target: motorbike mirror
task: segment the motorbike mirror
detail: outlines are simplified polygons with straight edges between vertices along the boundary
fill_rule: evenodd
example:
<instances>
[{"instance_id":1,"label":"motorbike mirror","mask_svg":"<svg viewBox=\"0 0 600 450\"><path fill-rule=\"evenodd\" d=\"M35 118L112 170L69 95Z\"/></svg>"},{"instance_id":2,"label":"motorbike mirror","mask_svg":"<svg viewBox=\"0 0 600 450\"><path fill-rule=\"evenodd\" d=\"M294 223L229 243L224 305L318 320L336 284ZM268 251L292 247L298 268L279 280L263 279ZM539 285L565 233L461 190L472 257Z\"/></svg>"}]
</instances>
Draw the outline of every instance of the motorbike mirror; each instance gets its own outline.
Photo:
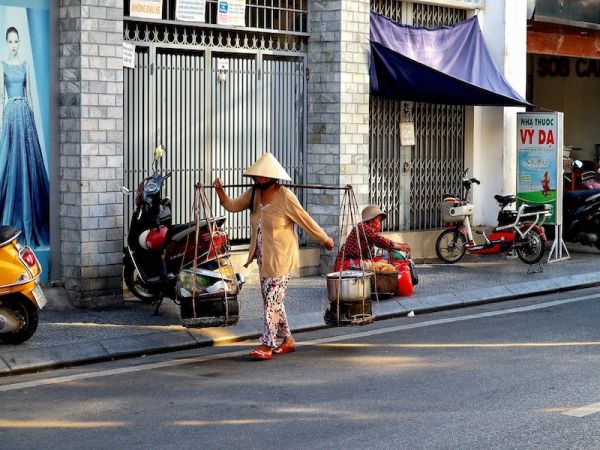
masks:
<instances>
[{"instance_id":1,"label":"motorbike mirror","mask_svg":"<svg viewBox=\"0 0 600 450\"><path fill-rule=\"evenodd\" d=\"M121 189L122 194L126 196L129 196L131 194L131 190L124 186L122 186Z\"/></svg>"},{"instance_id":2,"label":"motorbike mirror","mask_svg":"<svg viewBox=\"0 0 600 450\"><path fill-rule=\"evenodd\" d=\"M158 146L157 146L154 151L154 159L157 161L161 159L164 155L166 150L164 146L162 144Z\"/></svg>"}]
</instances>

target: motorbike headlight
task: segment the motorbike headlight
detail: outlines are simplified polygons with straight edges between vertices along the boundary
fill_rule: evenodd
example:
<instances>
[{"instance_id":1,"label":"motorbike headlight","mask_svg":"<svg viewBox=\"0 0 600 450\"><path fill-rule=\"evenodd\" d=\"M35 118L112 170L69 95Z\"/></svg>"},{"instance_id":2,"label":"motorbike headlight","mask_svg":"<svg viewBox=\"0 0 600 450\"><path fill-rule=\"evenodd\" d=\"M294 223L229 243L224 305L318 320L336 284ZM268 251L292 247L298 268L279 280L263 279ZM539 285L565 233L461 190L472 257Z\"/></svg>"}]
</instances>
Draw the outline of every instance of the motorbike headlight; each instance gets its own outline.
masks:
<instances>
[{"instance_id":1,"label":"motorbike headlight","mask_svg":"<svg viewBox=\"0 0 600 450\"><path fill-rule=\"evenodd\" d=\"M17 278L17 283L21 283L26 282L32 279L30 274L28 273L21 273Z\"/></svg>"}]
</instances>

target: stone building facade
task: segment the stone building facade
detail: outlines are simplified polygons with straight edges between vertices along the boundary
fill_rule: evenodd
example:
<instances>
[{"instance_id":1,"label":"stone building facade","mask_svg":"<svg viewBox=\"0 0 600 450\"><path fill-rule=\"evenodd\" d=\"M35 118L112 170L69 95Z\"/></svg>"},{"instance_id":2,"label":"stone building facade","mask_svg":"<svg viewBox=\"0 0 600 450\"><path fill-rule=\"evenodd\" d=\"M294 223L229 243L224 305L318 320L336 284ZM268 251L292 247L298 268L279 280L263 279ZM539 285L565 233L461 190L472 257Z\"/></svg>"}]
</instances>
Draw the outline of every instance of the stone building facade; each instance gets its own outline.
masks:
<instances>
[{"instance_id":1,"label":"stone building facade","mask_svg":"<svg viewBox=\"0 0 600 450\"><path fill-rule=\"evenodd\" d=\"M109 299L122 298L123 197L120 191L123 175L123 71L122 62L123 6L121 0L61 0L59 10L59 79L60 143L58 152L60 156L60 254L52 259L60 261L61 273L51 272L52 280L60 279L71 296L78 303L91 305Z\"/></svg>"},{"instance_id":2,"label":"stone building facade","mask_svg":"<svg viewBox=\"0 0 600 450\"><path fill-rule=\"evenodd\" d=\"M89 306L122 298L123 200L120 188L123 183L124 141L122 44L123 44L123 0L59 0L56 13L58 44L58 83L57 102L59 107L58 144L53 153L58 160L59 198L53 202L56 225L54 231L51 281L62 283L73 299L80 305ZM309 0L310 19L307 52L307 112L305 161L307 182L341 186L352 184L359 206L369 203L370 170L369 165L369 3L361 0ZM489 177L493 189L510 190L513 170L511 159L514 145L510 132L515 120L513 110L472 107L467 112L465 163L479 169L479 177ZM442 0L429 3L468 8L470 14L480 13L483 31L508 78L518 89L525 85L524 74L518 67L524 56L525 20L516 20L514 12L525 8L520 0L498 0L491 9L473 7L475 1ZM340 228L341 193L309 192L306 199L306 210L336 238ZM502 168L485 167L489 157ZM480 222L484 223L490 211L483 211ZM523 32L507 32L515 27L523 27Z\"/></svg>"}]
</instances>

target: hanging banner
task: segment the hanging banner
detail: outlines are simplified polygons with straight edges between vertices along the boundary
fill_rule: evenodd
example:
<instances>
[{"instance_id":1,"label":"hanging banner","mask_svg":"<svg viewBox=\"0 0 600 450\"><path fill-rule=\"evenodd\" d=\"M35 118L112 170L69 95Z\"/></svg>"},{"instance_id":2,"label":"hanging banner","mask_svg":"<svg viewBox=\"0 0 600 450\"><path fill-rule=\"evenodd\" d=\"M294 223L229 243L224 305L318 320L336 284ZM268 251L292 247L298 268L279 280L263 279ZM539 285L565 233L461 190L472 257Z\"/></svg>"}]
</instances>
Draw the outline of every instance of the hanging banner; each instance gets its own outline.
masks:
<instances>
[{"instance_id":1,"label":"hanging banner","mask_svg":"<svg viewBox=\"0 0 600 450\"><path fill-rule=\"evenodd\" d=\"M527 113L517 113L517 206L525 202L530 205L549 204L552 208L552 215L544 222L560 225L562 221L562 193L563 187L562 176L563 130L563 114L559 112L544 113L540 112L529 112Z\"/></svg>"},{"instance_id":2,"label":"hanging banner","mask_svg":"<svg viewBox=\"0 0 600 450\"><path fill-rule=\"evenodd\" d=\"M50 256L49 184L50 124L50 17L48 0L26 0L16 1L0 0L0 28L3 39L0 48L0 81L0 137L0 224L13 226L21 231L20 242L33 248L43 268L42 281L47 281Z\"/></svg>"},{"instance_id":3,"label":"hanging banner","mask_svg":"<svg viewBox=\"0 0 600 450\"><path fill-rule=\"evenodd\" d=\"M147 18L152 19L162 19L162 0L130 0L130 16L135 17Z\"/></svg>"},{"instance_id":4,"label":"hanging banner","mask_svg":"<svg viewBox=\"0 0 600 450\"><path fill-rule=\"evenodd\" d=\"M218 6L217 23L221 25L240 26L245 26L245 0L218 0Z\"/></svg>"},{"instance_id":5,"label":"hanging banner","mask_svg":"<svg viewBox=\"0 0 600 450\"><path fill-rule=\"evenodd\" d=\"M181 21L198 22L205 23L205 14L206 4L205 0L177 0L176 9L176 19Z\"/></svg>"}]
</instances>

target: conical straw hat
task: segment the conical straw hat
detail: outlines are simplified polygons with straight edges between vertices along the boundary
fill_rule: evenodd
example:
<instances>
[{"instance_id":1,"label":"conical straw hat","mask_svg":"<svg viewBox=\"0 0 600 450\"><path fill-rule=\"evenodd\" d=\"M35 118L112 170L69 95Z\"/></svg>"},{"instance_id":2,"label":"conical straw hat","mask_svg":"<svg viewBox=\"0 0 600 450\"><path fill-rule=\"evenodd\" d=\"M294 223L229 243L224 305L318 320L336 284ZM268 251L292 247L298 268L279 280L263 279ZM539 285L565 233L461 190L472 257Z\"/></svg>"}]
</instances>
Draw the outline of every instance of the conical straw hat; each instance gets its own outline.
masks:
<instances>
[{"instance_id":1,"label":"conical straw hat","mask_svg":"<svg viewBox=\"0 0 600 450\"><path fill-rule=\"evenodd\" d=\"M289 181L292 180L285 170L277 160L270 152L267 152L242 174L247 177L258 176Z\"/></svg>"}]
</instances>

